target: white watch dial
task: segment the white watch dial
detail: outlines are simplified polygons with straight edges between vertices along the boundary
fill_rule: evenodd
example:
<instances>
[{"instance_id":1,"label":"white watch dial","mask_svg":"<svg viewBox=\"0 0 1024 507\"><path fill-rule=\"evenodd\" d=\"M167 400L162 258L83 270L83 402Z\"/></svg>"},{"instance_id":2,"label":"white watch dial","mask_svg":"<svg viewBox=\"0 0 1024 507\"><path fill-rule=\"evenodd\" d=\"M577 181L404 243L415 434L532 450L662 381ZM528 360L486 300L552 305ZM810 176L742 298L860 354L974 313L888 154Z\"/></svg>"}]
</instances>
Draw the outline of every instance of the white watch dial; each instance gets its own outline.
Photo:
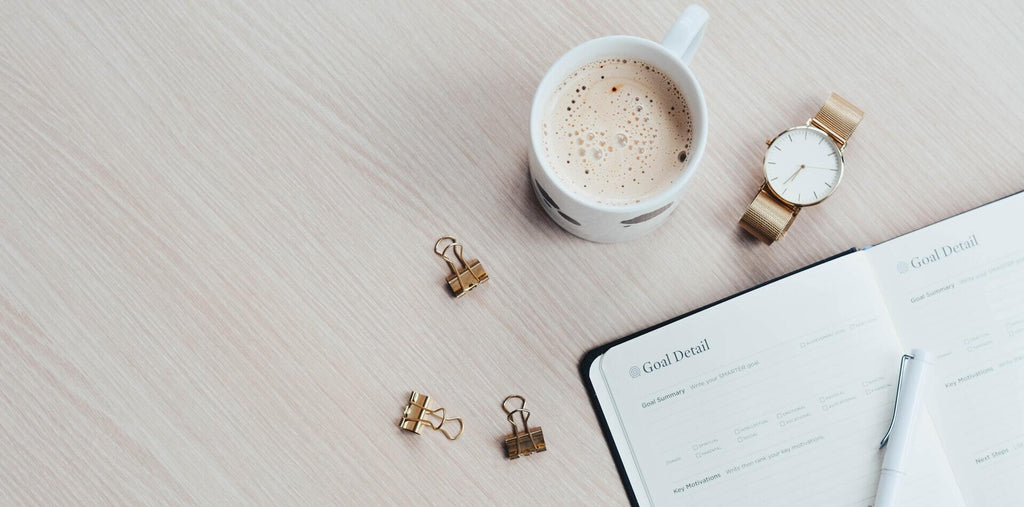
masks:
<instances>
[{"instance_id":1,"label":"white watch dial","mask_svg":"<svg viewBox=\"0 0 1024 507\"><path fill-rule=\"evenodd\" d=\"M833 140L825 132L813 127L796 127L781 134L770 144L765 156L764 166L766 181L776 195L793 204L800 205L808 205L820 202L832 193L840 181L843 169L842 153Z\"/></svg>"}]
</instances>

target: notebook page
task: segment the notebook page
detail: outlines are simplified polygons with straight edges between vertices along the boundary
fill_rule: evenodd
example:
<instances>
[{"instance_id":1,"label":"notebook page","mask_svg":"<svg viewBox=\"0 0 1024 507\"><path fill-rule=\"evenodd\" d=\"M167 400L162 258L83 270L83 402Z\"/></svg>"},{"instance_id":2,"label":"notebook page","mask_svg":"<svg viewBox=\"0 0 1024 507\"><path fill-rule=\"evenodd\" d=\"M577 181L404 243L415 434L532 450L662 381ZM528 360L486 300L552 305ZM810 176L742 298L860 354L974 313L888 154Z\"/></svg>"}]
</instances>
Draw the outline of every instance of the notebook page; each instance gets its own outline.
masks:
<instances>
[{"instance_id":1,"label":"notebook page","mask_svg":"<svg viewBox=\"0 0 1024 507\"><path fill-rule=\"evenodd\" d=\"M640 505L869 505L873 499L881 462L878 444L891 414L900 348L877 289L871 269L860 251L791 276L609 349L599 363L607 391L598 395ZM914 459L913 495L908 495L905 504L936 505L959 497L933 435L924 430Z\"/></svg>"},{"instance_id":2,"label":"notebook page","mask_svg":"<svg viewBox=\"0 0 1024 507\"><path fill-rule=\"evenodd\" d=\"M936 367L931 375L926 403L965 500L971 505L1024 505L1024 306L1024 194L1018 194L874 247L865 252L874 266L896 328L906 348L921 347L937 356Z\"/></svg>"}]
</instances>

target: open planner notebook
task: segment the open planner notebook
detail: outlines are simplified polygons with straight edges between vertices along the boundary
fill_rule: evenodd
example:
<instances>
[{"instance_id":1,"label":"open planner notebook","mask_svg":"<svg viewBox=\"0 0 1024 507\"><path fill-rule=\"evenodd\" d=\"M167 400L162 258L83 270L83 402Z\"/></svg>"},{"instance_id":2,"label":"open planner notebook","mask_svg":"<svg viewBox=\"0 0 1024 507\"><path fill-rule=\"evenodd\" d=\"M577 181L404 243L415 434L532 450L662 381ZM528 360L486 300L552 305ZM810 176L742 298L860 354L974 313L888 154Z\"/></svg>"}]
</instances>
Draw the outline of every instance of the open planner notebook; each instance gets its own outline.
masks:
<instances>
[{"instance_id":1,"label":"open planner notebook","mask_svg":"<svg viewBox=\"0 0 1024 507\"><path fill-rule=\"evenodd\" d=\"M878 445L891 419L901 354L918 347L937 357L925 387L925 410L917 421L899 505L1024 505L1024 192L1006 198L873 247L843 254L588 353L580 367L632 501L641 505L872 505L883 453Z\"/></svg>"}]
</instances>

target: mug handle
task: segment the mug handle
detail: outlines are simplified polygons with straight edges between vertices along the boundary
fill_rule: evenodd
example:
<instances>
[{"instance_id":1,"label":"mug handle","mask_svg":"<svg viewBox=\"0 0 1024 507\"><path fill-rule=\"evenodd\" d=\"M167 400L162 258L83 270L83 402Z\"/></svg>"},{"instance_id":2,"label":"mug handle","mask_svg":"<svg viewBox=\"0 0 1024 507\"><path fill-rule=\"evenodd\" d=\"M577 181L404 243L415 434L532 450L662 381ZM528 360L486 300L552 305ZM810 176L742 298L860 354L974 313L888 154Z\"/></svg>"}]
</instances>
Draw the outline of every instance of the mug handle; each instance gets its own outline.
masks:
<instances>
[{"instance_id":1,"label":"mug handle","mask_svg":"<svg viewBox=\"0 0 1024 507\"><path fill-rule=\"evenodd\" d=\"M684 64L689 64L701 41L709 16L708 11L697 5L690 5L682 13L660 43L674 54L678 55Z\"/></svg>"}]
</instances>

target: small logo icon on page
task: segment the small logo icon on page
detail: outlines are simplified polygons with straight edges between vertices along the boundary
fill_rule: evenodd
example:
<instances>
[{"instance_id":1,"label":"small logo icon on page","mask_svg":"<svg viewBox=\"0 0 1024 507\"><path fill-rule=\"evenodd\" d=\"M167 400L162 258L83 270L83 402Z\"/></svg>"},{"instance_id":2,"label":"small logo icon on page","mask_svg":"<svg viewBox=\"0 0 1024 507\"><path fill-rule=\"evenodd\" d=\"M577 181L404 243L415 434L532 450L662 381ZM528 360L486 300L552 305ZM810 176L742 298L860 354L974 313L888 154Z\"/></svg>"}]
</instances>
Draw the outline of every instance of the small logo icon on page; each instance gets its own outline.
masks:
<instances>
[{"instance_id":1,"label":"small logo icon on page","mask_svg":"<svg viewBox=\"0 0 1024 507\"><path fill-rule=\"evenodd\" d=\"M896 269L899 274L904 274L908 272L910 268L909 264L907 262L903 261L899 261L896 266Z\"/></svg>"},{"instance_id":2,"label":"small logo icon on page","mask_svg":"<svg viewBox=\"0 0 1024 507\"><path fill-rule=\"evenodd\" d=\"M638 378L641 374L642 373L640 368L636 366L634 366L629 369L629 374L631 378Z\"/></svg>"}]
</instances>

